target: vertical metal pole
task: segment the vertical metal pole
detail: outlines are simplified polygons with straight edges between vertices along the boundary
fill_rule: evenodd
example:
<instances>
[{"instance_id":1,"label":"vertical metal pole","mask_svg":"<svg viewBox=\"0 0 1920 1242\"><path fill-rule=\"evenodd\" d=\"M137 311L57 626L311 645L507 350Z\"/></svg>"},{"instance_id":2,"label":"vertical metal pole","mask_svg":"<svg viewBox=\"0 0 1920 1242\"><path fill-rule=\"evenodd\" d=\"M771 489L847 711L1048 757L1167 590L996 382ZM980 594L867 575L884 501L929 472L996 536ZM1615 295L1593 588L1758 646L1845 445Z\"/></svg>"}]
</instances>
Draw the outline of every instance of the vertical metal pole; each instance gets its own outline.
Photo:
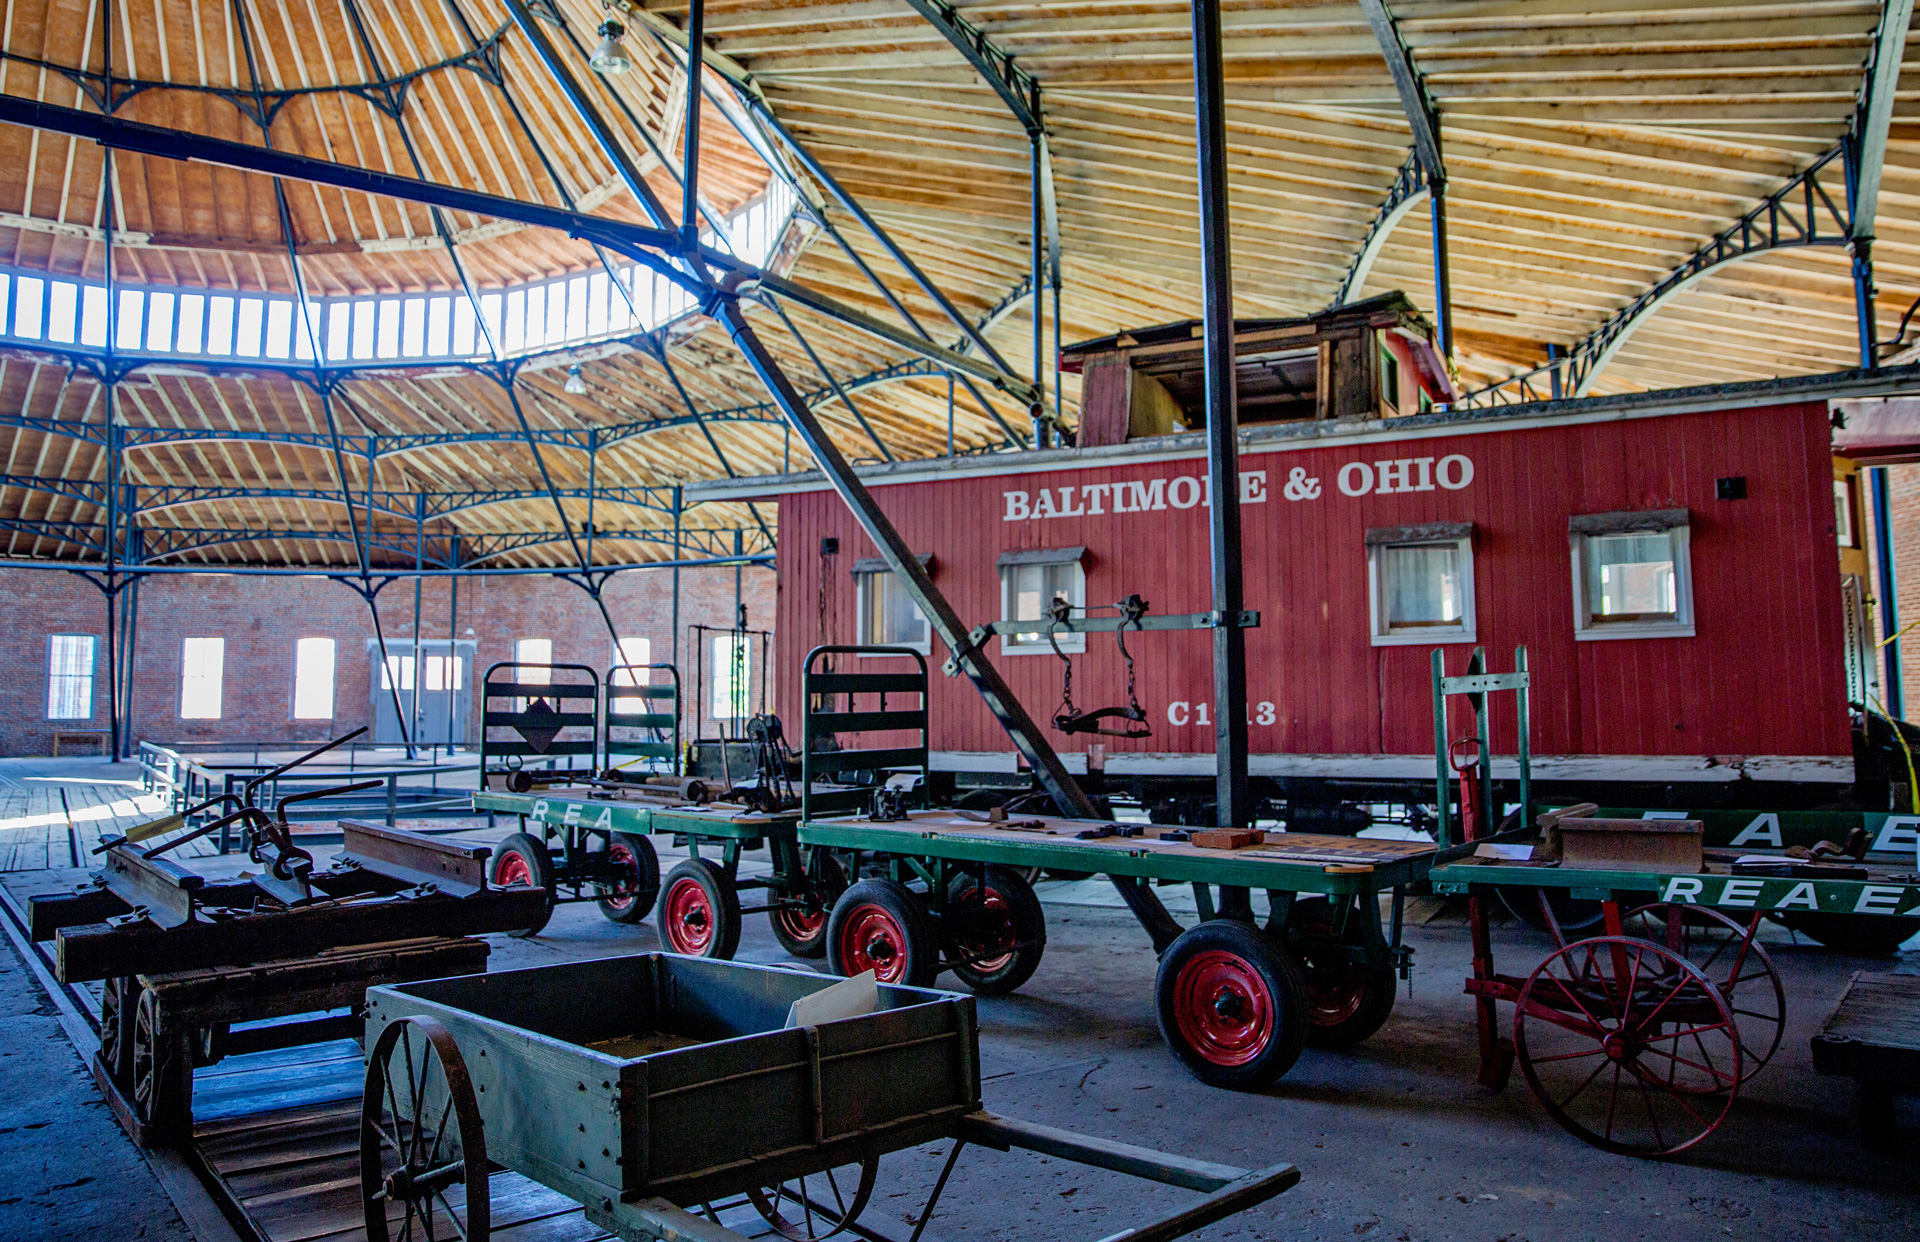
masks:
<instances>
[{"instance_id":1,"label":"vertical metal pole","mask_svg":"<svg viewBox=\"0 0 1920 1242\"><path fill-rule=\"evenodd\" d=\"M1870 470L1877 556L1877 589L1882 639L1892 639L1899 627L1892 539L1889 485L1886 467L1875 467ZM1898 719L1904 718L1901 676L1900 644L1896 639L1884 645L1885 669L1882 698L1887 714Z\"/></svg>"},{"instance_id":2,"label":"vertical metal pole","mask_svg":"<svg viewBox=\"0 0 1920 1242\"><path fill-rule=\"evenodd\" d=\"M1030 135L1030 227L1031 239L1030 288L1032 327L1032 376L1036 391L1030 413L1034 450L1049 447L1051 437L1045 420L1044 337L1044 301L1045 259L1041 135L1036 131Z\"/></svg>"},{"instance_id":3,"label":"vertical metal pole","mask_svg":"<svg viewBox=\"0 0 1920 1242\"><path fill-rule=\"evenodd\" d=\"M108 457L107 517L104 541L107 569L103 591L106 614L106 639L109 734L108 754L117 756L120 742L119 669L116 642L115 608L117 592L114 585L116 555L118 482L120 465L119 438L113 415L115 384L108 384Z\"/></svg>"},{"instance_id":4,"label":"vertical metal pole","mask_svg":"<svg viewBox=\"0 0 1920 1242\"><path fill-rule=\"evenodd\" d=\"M1873 280L1874 276L1871 249L1873 239L1869 237L1854 237L1849 244L1855 295L1858 338L1861 367L1870 369L1877 367L1877 327L1874 301Z\"/></svg>"},{"instance_id":5,"label":"vertical metal pole","mask_svg":"<svg viewBox=\"0 0 1920 1242\"><path fill-rule=\"evenodd\" d=\"M1549 364L1553 364L1549 374L1551 400L1558 400L1563 397L1564 391L1561 368L1557 365L1563 355L1561 348L1555 343L1549 342L1546 347Z\"/></svg>"},{"instance_id":6,"label":"vertical metal pole","mask_svg":"<svg viewBox=\"0 0 1920 1242\"><path fill-rule=\"evenodd\" d=\"M1052 267L1051 285L1053 300L1052 330L1053 350L1053 393L1056 433L1064 426L1061 381L1061 277L1057 258Z\"/></svg>"},{"instance_id":7,"label":"vertical metal pole","mask_svg":"<svg viewBox=\"0 0 1920 1242\"><path fill-rule=\"evenodd\" d=\"M420 699L424 682L424 666L422 620L423 567L424 557L424 495L415 494L416 518L416 566L412 631L413 641L412 663L413 667L413 689L409 699L409 729L413 736L420 736Z\"/></svg>"},{"instance_id":8,"label":"vertical metal pole","mask_svg":"<svg viewBox=\"0 0 1920 1242\"><path fill-rule=\"evenodd\" d=\"M698 245L698 193L699 128L701 111L701 81L704 59L704 0L692 0L689 14L687 67L688 83L687 113L685 123L683 174L682 244L690 256Z\"/></svg>"},{"instance_id":9,"label":"vertical metal pole","mask_svg":"<svg viewBox=\"0 0 1920 1242\"><path fill-rule=\"evenodd\" d=\"M1245 634L1240 624L1244 601L1239 500L1233 304L1220 0L1192 0L1196 89L1196 131L1203 274L1204 362L1210 502L1210 546L1215 618L1214 677L1217 823L1226 828L1250 822Z\"/></svg>"},{"instance_id":10,"label":"vertical metal pole","mask_svg":"<svg viewBox=\"0 0 1920 1242\"><path fill-rule=\"evenodd\" d=\"M680 664L680 634L681 570L679 564L681 557L681 537L683 513L683 491L677 484L673 490L673 509L674 527L672 557L673 562L671 588L671 661L677 671Z\"/></svg>"},{"instance_id":11,"label":"vertical metal pole","mask_svg":"<svg viewBox=\"0 0 1920 1242\"><path fill-rule=\"evenodd\" d=\"M465 679L458 648L459 639L458 620L458 591L461 579L457 576L448 577L449 593L449 650L448 677L449 698L448 705L448 752L452 753L459 740L457 726L460 718L457 714L459 690ZM458 535L449 535L447 563L450 570L459 568Z\"/></svg>"},{"instance_id":12,"label":"vertical metal pole","mask_svg":"<svg viewBox=\"0 0 1920 1242\"><path fill-rule=\"evenodd\" d=\"M1447 186L1434 170L1429 170L1430 195L1429 200L1432 241L1436 331L1440 352L1446 359L1451 359L1454 351L1445 203Z\"/></svg>"},{"instance_id":13,"label":"vertical metal pole","mask_svg":"<svg viewBox=\"0 0 1920 1242\"><path fill-rule=\"evenodd\" d=\"M1435 648L1431 655L1436 756L1436 825L1435 836L1437 848L1444 850L1451 846L1451 822L1448 771L1448 737L1446 699L1444 687L1444 649Z\"/></svg>"},{"instance_id":14,"label":"vertical metal pole","mask_svg":"<svg viewBox=\"0 0 1920 1242\"><path fill-rule=\"evenodd\" d=\"M954 380L952 373L948 371L947 378L947 388L946 455L949 459L954 455L955 397Z\"/></svg>"}]
</instances>

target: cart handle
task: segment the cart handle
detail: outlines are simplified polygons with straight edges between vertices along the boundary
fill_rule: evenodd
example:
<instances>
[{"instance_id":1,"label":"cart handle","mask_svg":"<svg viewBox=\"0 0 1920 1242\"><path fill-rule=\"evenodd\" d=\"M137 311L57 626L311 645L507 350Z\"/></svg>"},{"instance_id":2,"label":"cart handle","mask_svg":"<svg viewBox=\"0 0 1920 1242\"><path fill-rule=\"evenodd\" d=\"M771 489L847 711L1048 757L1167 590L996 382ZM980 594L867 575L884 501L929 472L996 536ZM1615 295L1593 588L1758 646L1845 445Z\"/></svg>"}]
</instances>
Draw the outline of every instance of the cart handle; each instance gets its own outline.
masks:
<instances>
[{"instance_id":1,"label":"cart handle","mask_svg":"<svg viewBox=\"0 0 1920 1242\"><path fill-rule=\"evenodd\" d=\"M1017 1147L1169 1185L1205 1192L1205 1197L1143 1224L1110 1236L1101 1242L1159 1242L1181 1236L1274 1197L1298 1183L1301 1172L1289 1163L1250 1172L1234 1166L1194 1160L1124 1143L1110 1142L1047 1126L1011 1120L983 1111L960 1117L959 1139L1004 1151Z\"/></svg>"}]
</instances>

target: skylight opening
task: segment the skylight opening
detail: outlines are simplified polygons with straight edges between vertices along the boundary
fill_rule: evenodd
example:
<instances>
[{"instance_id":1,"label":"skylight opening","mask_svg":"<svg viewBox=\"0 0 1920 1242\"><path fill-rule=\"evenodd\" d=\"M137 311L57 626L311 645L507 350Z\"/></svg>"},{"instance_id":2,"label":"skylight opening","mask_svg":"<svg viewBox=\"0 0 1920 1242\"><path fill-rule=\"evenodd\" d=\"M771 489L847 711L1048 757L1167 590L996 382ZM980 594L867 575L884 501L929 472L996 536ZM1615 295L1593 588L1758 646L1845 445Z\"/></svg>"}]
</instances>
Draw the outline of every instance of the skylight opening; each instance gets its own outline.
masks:
<instances>
[{"instance_id":1,"label":"skylight opening","mask_svg":"<svg viewBox=\"0 0 1920 1242\"><path fill-rule=\"evenodd\" d=\"M334 297L309 300L305 318L295 299L150 288L115 282L111 317L106 284L53 278L26 270L0 270L0 341L39 342L92 352L108 348L123 354L256 359L284 364L312 362L317 335L323 365L350 365L389 360L452 361L510 356L649 330L696 310L696 299L649 267L631 263L608 271L600 269L476 293L480 313L462 292L380 297ZM794 213L796 199L788 186L772 182L765 193L701 236L703 244L729 250L748 263L763 265L771 258Z\"/></svg>"}]
</instances>

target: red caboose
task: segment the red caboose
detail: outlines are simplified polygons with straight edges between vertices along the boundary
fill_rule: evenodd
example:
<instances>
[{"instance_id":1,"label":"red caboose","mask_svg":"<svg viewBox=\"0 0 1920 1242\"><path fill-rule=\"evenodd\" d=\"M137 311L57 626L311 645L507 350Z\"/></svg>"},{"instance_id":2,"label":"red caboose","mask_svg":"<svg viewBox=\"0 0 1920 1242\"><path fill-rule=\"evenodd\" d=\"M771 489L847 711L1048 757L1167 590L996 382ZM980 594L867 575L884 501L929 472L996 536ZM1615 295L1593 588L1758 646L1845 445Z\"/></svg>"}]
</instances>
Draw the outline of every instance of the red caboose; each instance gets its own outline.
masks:
<instances>
[{"instance_id":1,"label":"red caboose","mask_svg":"<svg viewBox=\"0 0 1920 1242\"><path fill-rule=\"evenodd\" d=\"M1826 380L1444 412L1427 406L1451 393L1411 306L1393 296L1315 319L1237 324L1245 422L1240 478L1247 604L1263 616L1248 638L1251 774L1278 814L1322 830L1357 820L1354 803L1430 800L1434 768L1429 653L1438 646L1457 670L1478 645L1502 668L1521 644L1531 655L1534 780L1629 804L1812 806L1843 796L1856 780L1853 703L1866 701L1873 667L1857 489L1832 453ZM1128 633L1131 670L1112 635L1048 634L1052 600L1096 608L1138 594L1159 614L1209 608L1205 445L1181 424L1195 419L1199 341L1193 325L1170 325L1072 348L1085 373L1083 440L1081 447L901 463L861 470L862 477L963 618L1035 620L1034 631L994 640L990 653L1035 717L1054 715L1070 671L1073 708L1140 705L1150 736L1052 735L1071 766L1173 818L1205 817L1213 769L1210 643L1191 632ZM777 499L780 549L776 657L780 703L797 704L803 654L820 643L929 643L927 626L824 479L806 474L702 486L701 499ZM934 768L962 786L1018 779L1015 753L968 681L951 678L932 688ZM1495 750L1515 748L1509 720Z\"/></svg>"}]
</instances>

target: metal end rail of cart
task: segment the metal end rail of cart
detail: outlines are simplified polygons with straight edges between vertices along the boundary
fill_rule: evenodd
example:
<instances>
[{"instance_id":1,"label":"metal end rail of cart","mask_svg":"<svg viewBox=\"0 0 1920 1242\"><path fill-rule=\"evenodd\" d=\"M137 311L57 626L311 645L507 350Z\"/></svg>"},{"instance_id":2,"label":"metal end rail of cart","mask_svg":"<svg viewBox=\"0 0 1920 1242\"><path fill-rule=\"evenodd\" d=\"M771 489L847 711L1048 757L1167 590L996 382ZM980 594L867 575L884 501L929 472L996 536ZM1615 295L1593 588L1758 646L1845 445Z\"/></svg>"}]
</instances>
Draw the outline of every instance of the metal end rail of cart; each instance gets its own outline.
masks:
<instances>
[{"instance_id":1,"label":"metal end rail of cart","mask_svg":"<svg viewBox=\"0 0 1920 1242\"><path fill-rule=\"evenodd\" d=\"M509 662L493 665L486 673L480 786L472 800L477 811L518 816L521 829L494 849L494 882L504 887L534 887L550 894L546 912L515 935L532 935L544 928L555 904L594 901L607 918L626 925L641 922L658 904L660 932L667 948L689 955L730 959L737 947L744 915L765 912L782 947L801 957L821 956L827 908L846 882L829 858L814 858L794 841L800 808L762 809L714 798L728 794L682 776L681 692L678 672L671 664L616 665L601 678L583 665L528 666ZM690 855L662 880L652 834L664 834ZM741 877L741 854L767 848L773 865L767 877ZM742 890L764 894L762 905L742 906ZM530 670L546 682L524 681Z\"/></svg>"},{"instance_id":2,"label":"metal end rail of cart","mask_svg":"<svg viewBox=\"0 0 1920 1242\"><path fill-rule=\"evenodd\" d=\"M1445 677L1440 651L1433 653L1441 845L1450 846L1454 823L1446 813L1449 754L1446 699L1466 695L1475 709L1474 762L1458 765L1470 812L1460 820L1464 842L1428 873L1435 894L1468 897L1473 963L1464 989L1476 998L1481 1085L1503 1090L1516 1063L1532 1093L1558 1125L1594 1146L1620 1154L1663 1158L1688 1150L1711 1134L1728 1116L1741 1086L1766 1065L1782 1039L1787 997L1779 975L1757 932L1770 915L1872 920L1911 918L1920 911L1920 881L1912 852L1813 862L1750 843L1731 849L1706 848L1701 868L1570 866L1550 851L1551 835L1570 810L1592 817L1596 807L1560 808L1535 817L1524 793L1513 827L1497 831L1489 774L1488 694L1515 690L1522 739L1529 677L1522 648L1513 673L1489 674L1478 651L1466 677ZM1494 968L1489 902L1537 915L1556 947L1526 975L1501 974ZM1561 923L1570 901L1600 902L1598 934L1571 931ZM1499 1030L1496 1001L1515 1007L1509 1034ZM1528 787L1524 744L1519 756L1522 790ZM1664 814L1637 822L1675 823Z\"/></svg>"},{"instance_id":3,"label":"metal end rail of cart","mask_svg":"<svg viewBox=\"0 0 1920 1242\"><path fill-rule=\"evenodd\" d=\"M1203 1082L1244 1089L1265 1085L1287 1072L1307 1041L1332 1048L1356 1044L1384 1024L1411 959L1401 940L1404 888L1425 876L1437 853L1426 843L1282 833L1246 848L1214 849L1152 835L1146 826L1010 812L1002 821L965 811L918 808L907 798L882 798L863 816L806 807L798 833L801 845L840 854L861 879L836 900L826 934L829 963L842 975L872 969L885 981L928 987L946 969L979 995L1012 992L1032 974L1045 947L1045 921L1029 880L1042 869L1101 874L1109 877L1149 935L1161 960L1157 991L1161 1029L1170 1046ZM827 775L848 768L892 770L905 786L926 769L926 665L916 652L897 648L820 648L803 668L803 770ZM922 662L912 671L829 672L826 660L846 653L911 657ZM1182 928L1153 892L1163 884L1192 884L1200 914L1198 927ZM1266 892L1269 918L1258 927L1251 893ZM858 733L878 744L849 750L843 740Z\"/></svg>"},{"instance_id":4,"label":"metal end rail of cart","mask_svg":"<svg viewBox=\"0 0 1920 1242\"><path fill-rule=\"evenodd\" d=\"M1298 1170L1285 1163L1252 1172L997 1117L982 1108L976 1020L972 998L906 987L879 987L877 1010L841 1020L786 1027L792 1003L833 983L813 973L656 953L371 989L368 996L360 1185L368 1242L437 1237L483 1242L498 1223L490 1179L501 1175L502 1215L522 1187L495 1169L529 1178L583 1205L588 1222L631 1242L743 1242L735 1224L805 1242L841 1234L873 1236L855 1222L873 1198L880 1156L938 1140L953 1146L912 1234L917 1242L965 1145L1027 1150L1199 1192L1200 1197L1109 1237L1142 1241L1176 1238L1259 1204L1298 1182Z\"/></svg>"}]
</instances>

